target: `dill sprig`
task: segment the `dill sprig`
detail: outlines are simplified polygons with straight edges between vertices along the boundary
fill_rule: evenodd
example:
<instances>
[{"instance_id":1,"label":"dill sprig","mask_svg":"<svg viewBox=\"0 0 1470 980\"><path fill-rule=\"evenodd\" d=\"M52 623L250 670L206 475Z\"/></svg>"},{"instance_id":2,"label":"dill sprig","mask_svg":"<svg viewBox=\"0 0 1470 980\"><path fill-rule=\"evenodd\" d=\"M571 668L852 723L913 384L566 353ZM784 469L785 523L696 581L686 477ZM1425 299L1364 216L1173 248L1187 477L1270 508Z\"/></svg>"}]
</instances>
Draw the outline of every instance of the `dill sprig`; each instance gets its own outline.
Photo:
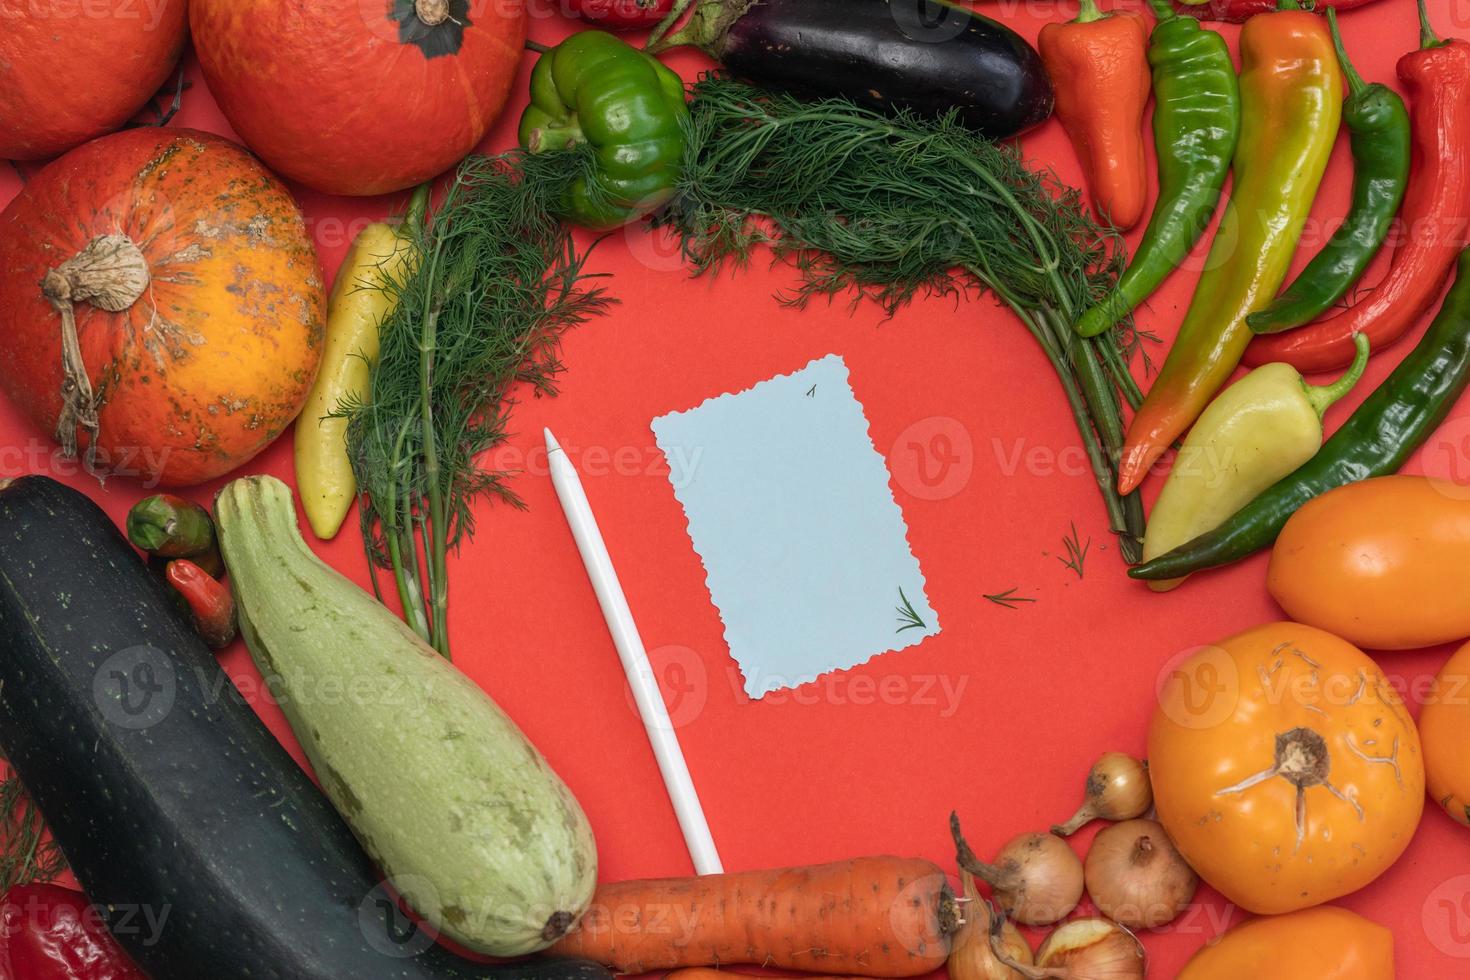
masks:
<instances>
[{"instance_id":1,"label":"dill sprig","mask_svg":"<svg viewBox=\"0 0 1470 980\"><path fill-rule=\"evenodd\" d=\"M927 629L927 624L900 587L899 591L900 599L900 605L895 608L900 626L896 632L901 633L910 629Z\"/></svg>"},{"instance_id":2,"label":"dill sprig","mask_svg":"<svg viewBox=\"0 0 1470 980\"><path fill-rule=\"evenodd\" d=\"M14 772L10 770L0 782L0 895L16 885L51 882L67 869L66 860L47 830L39 810Z\"/></svg>"},{"instance_id":3,"label":"dill sprig","mask_svg":"<svg viewBox=\"0 0 1470 980\"><path fill-rule=\"evenodd\" d=\"M449 657L446 555L474 532L474 504L485 496L523 507L502 473L483 469L479 456L504 440L515 394L522 384L537 396L555 394L561 332L603 311L611 300L586 284L583 262L565 225L554 216L570 185L596 164L585 148L536 156L514 151L494 158L471 157L461 165L433 217L407 224L421 258L417 266L386 286L398 304L381 325L381 349L370 375L368 398L337 408L347 420L348 449L362 498L361 525L372 564L391 569L406 621L442 654Z\"/></svg>"},{"instance_id":4,"label":"dill sprig","mask_svg":"<svg viewBox=\"0 0 1470 980\"><path fill-rule=\"evenodd\" d=\"M1126 364L1142 339L1129 322L1098 338L1082 339L1070 328L1077 315L1107 294L1126 262L1120 239L1088 216L1076 191L1066 188L1050 173L1029 168L1014 147L985 140L949 117L935 122L907 114L883 115L839 99L811 102L761 90L715 72L694 85L680 195L659 220L674 227L697 274L745 262L755 246L767 245L800 271L800 283L781 299L795 305L844 293L876 301L890 314L920 294L952 295L975 290L992 292L1019 317L1045 352L1064 389L1124 556L1132 562L1140 558L1144 511L1137 494L1118 495L1115 467L1123 440L1120 394L1135 406L1142 398Z\"/></svg>"},{"instance_id":5,"label":"dill sprig","mask_svg":"<svg viewBox=\"0 0 1470 980\"><path fill-rule=\"evenodd\" d=\"M991 594L984 594L983 599L1007 609L1017 609L1022 604L1033 604L1040 601L1036 598L1017 595L1018 590L1015 586L1004 591Z\"/></svg>"},{"instance_id":6,"label":"dill sprig","mask_svg":"<svg viewBox=\"0 0 1470 980\"><path fill-rule=\"evenodd\" d=\"M1085 564L1091 545L1091 537L1083 542L1076 527L1075 522L1071 522L1069 534L1065 536L1063 542L1065 554L1056 556L1059 561L1067 568L1074 572L1079 579L1083 579L1085 574Z\"/></svg>"}]
</instances>

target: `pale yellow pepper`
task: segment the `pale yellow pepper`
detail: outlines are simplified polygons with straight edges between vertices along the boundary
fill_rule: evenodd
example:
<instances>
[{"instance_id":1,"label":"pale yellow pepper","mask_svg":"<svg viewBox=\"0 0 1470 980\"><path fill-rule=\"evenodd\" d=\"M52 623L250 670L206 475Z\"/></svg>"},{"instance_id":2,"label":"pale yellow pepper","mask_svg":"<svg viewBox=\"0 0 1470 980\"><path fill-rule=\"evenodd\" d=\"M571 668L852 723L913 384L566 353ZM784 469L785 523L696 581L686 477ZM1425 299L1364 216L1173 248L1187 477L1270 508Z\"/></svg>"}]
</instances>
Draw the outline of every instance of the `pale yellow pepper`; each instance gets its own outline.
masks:
<instances>
[{"instance_id":1,"label":"pale yellow pepper","mask_svg":"<svg viewBox=\"0 0 1470 980\"><path fill-rule=\"evenodd\" d=\"M1360 333L1355 339L1358 355L1349 370L1331 386L1309 386L1295 368L1286 363L1271 363L1255 369L1218 396L1200 416L1177 454L1173 468L1148 519L1143 554L1145 562L1216 528L1254 498L1312 458L1320 450L1324 435L1321 417L1328 407L1348 393L1361 377L1369 355L1368 339ZM1148 582L1154 591L1167 591L1184 582L1184 578Z\"/></svg>"},{"instance_id":2,"label":"pale yellow pepper","mask_svg":"<svg viewBox=\"0 0 1470 980\"><path fill-rule=\"evenodd\" d=\"M416 267L420 254L402 224L383 222L370 225L357 236L340 266L329 303L325 345L319 375L297 420L294 439L296 483L307 519L316 537L325 540L336 536L355 498L358 489L346 446L346 419L329 417L346 402L367 397L370 366L379 353L379 327L397 305L397 291L386 287L403 281ZM409 220L422 211L416 196Z\"/></svg>"}]
</instances>

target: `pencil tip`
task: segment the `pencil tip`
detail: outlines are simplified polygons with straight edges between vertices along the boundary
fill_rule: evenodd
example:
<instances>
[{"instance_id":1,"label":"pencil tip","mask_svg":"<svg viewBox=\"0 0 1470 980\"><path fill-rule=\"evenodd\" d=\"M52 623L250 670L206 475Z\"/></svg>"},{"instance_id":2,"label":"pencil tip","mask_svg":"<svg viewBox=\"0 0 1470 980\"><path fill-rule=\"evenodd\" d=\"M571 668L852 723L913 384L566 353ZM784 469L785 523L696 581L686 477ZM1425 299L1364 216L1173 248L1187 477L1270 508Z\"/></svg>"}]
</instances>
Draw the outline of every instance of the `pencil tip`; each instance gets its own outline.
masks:
<instances>
[{"instance_id":1,"label":"pencil tip","mask_svg":"<svg viewBox=\"0 0 1470 980\"><path fill-rule=\"evenodd\" d=\"M546 445L548 452L556 452L561 450L559 444L549 428L544 428L543 431Z\"/></svg>"}]
</instances>

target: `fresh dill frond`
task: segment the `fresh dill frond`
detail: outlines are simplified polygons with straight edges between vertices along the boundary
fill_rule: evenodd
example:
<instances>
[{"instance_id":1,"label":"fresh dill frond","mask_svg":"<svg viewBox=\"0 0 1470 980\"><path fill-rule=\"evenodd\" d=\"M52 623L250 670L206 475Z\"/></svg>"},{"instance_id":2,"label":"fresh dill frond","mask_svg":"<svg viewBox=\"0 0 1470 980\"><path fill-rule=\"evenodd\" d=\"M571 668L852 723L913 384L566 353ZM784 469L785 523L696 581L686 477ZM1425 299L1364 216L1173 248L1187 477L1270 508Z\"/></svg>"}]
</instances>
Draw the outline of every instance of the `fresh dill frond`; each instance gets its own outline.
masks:
<instances>
[{"instance_id":1,"label":"fresh dill frond","mask_svg":"<svg viewBox=\"0 0 1470 980\"><path fill-rule=\"evenodd\" d=\"M1127 365L1143 338L1129 321L1101 337L1083 339L1071 327L1076 317L1108 293L1127 262L1120 236L1091 219L1077 191L1066 187L1049 171L1030 168L1014 146L985 140L950 116L935 122L905 113L881 114L840 99L809 101L765 91L714 72L694 84L687 127L685 164L676 199L656 220L678 232L684 254L697 274L745 264L757 247L767 246L798 270L798 284L779 298L793 306L844 295L878 302L890 316L917 296L991 293L1018 316L1045 353L1061 383L1125 559L1139 559L1144 513L1139 496L1117 494L1115 462L1122 449L1121 399L1136 404L1142 397Z\"/></svg>"},{"instance_id":2,"label":"fresh dill frond","mask_svg":"<svg viewBox=\"0 0 1470 980\"><path fill-rule=\"evenodd\" d=\"M927 629L927 625L905 594L901 587L899 591L901 603L895 608L900 626L896 632L901 633L910 629Z\"/></svg>"},{"instance_id":3,"label":"fresh dill frond","mask_svg":"<svg viewBox=\"0 0 1470 980\"><path fill-rule=\"evenodd\" d=\"M46 828L39 810L14 771L8 771L0 782L0 895L16 885L51 882L67 870L67 862Z\"/></svg>"},{"instance_id":4,"label":"fresh dill frond","mask_svg":"<svg viewBox=\"0 0 1470 980\"><path fill-rule=\"evenodd\" d=\"M1070 530L1063 540L1065 555L1056 556L1063 565L1074 572L1079 580L1084 578L1085 564L1091 545L1090 536L1084 543L1080 538L1075 522L1070 522Z\"/></svg>"},{"instance_id":5,"label":"fresh dill frond","mask_svg":"<svg viewBox=\"0 0 1470 980\"><path fill-rule=\"evenodd\" d=\"M992 603L1008 609L1017 609L1022 604L1029 604L1038 602L1038 598L1017 595L1018 589L1014 587L1001 592L983 595L983 598Z\"/></svg>"},{"instance_id":6,"label":"fresh dill frond","mask_svg":"<svg viewBox=\"0 0 1470 980\"><path fill-rule=\"evenodd\" d=\"M386 285L398 304L381 325L380 353L371 368L367 399L339 406L338 413L347 419L347 446L362 497L361 526L372 563L392 570L406 621L448 657L446 555L474 533L474 506L484 497L522 507L505 474L483 468L480 457L505 439L513 404L520 391L552 396L560 370L559 341L563 331L605 311L610 301L600 289L591 286L567 226L556 217L569 186L597 165L589 147L534 156L517 150L497 157L471 157L461 165L437 210L425 221L407 229L421 257L417 265Z\"/></svg>"}]
</instances>

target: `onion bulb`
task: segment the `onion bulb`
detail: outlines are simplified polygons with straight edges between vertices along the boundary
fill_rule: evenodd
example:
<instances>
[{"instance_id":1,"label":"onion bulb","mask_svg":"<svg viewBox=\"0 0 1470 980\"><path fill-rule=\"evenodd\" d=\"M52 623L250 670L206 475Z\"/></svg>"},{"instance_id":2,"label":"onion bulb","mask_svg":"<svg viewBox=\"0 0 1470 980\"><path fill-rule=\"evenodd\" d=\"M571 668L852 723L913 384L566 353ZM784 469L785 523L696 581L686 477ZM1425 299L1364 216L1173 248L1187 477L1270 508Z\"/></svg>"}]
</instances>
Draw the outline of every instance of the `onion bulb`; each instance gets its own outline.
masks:
<instances>
[{"instance_id":1,"label":"onion bulb","mask_svg":"<svg viewBox=\"0 0 1470 980\"><path fill-rule=\"evenodd\" d=\"M964 894L964 920L954 937L946 969L951 980L1024 980L1023 975L1001 961L1000 956L1021 964L1030 965L1033 961L1033 952L1014 924L996 913L988 901L980 897L974 876L963 869L961 875ZM992 949L991 930L998 922L999 950Z\"/></svg>"},{"instance_id":2,"label":"onion bulb","mask_svg":"<svg viewBox=\"0 0 1470 980\"><path fill-rule=\"evenodd\" d=\"M1085 785L1085 800L1074 816L1066 823L1054 826L1052 832L1061 836L1069 836L1094 819L1129 820L1143 816L1152 805L1153 797L1146 764L1122 752L1108 752L1101 756L1090 769Z\"/></svg>"},{"instance_id":3,"label":"onion bulb","mask_svg":"<svg viewBox=\"0 0 1470 980\"><path fill-rule=\"evenodd\" d=\"M1179 853L1161 825L1151 820L1129 820L1104 828L1094 839L1085 863L1086 888L1100 911L1120 924L1135 929L1153 929L1174 920L1187 907L1197 889L1198 877Z\"/></svg>"},{"instance_id":4,"label":"onion bulb","mask_svg":"<svg viewBox=\"0 0 1470 980\"><path fill-rule=\"evenodd\" d=\"M951 813L951 829L957 848L957 861L961 868L989 884L1005 916L1027 925L1050 925L1069 914L1080 900L1084 885L1083 864L1067 842L1054 835L1042 833L1024 833L1006 844L989 864L979 860L961 834L958 816Z\"/></svg>"},{"instance_id":5,"label":"onion bulb","mask_svg":"<svg viewBox=\"0 0 1470 980\"><path fill-rule=\"evenodd\" d=\"M1027 980L1142 980L1146 974L1146 952L1137 937L1125 927L1105 918L1083 918L1069 921L1052 931L1039 947L1033 966L1010 962L998 952L997 957Z\"/></svg>"}]
</instances>

